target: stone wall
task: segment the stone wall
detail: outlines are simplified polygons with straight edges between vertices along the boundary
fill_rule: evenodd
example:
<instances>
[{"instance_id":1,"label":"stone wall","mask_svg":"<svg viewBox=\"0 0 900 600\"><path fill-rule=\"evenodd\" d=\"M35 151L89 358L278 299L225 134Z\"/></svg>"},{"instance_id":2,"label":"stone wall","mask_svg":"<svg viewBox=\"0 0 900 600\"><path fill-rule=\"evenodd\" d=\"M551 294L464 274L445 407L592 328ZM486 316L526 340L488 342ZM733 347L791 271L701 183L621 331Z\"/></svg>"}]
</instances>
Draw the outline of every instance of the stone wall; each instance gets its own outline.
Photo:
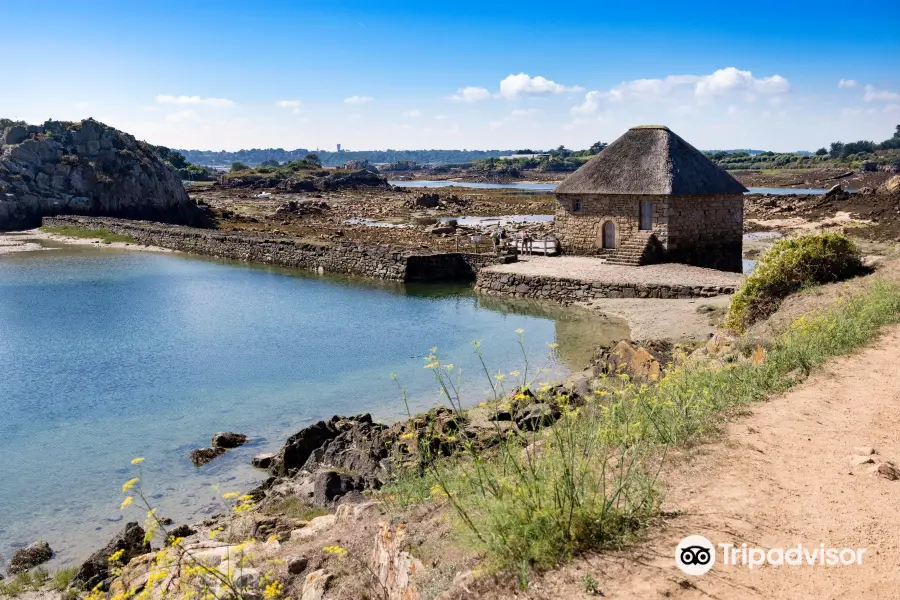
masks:
<instances>
[{"instance_id":1,"label":"stone wall","mask_svg":"<svg viewBox=\"0 0 900 600\"><path fill-rule=\"evenodd\" d=\"M199 229L165 224L106 218L64 216L44 219L44 226L76 226L83 229L104 230L134 238L139 243L213 257L344 274L399 281L443 281L472 280L481 267L508 261L508 257L469 253L422 253L391 246L348 243L330 244L312 244L275 236Z\"/></svg>"},{"instance_id":2,"label":"stone wall","mask_svg":"<svg viewBox=\"0 0 900 600\"><path fill-rule=\"evenodd\" d=\"M599 298L645 298L682 299L714 296L735 293L735 286L646 284L594 282L563 278L505 273L485 270L477 273L475 290L481 293L554 301L566 305Z\"/></svg>"},{"instance_id":3,"label":"stone wall","mask_svg":"<svg viewBox=\"0 0 900 600\"><path fill-rule=\"evenodd\" d=\"M669 204L669 235L666 260L676 262L736 272L742 272L743 195L729 195L693 197L672 197Z\"/></svg>"},{"instance_id":4,"label":"stone wall","mask_svg":"<svg viewBox=\"0 0 900 600\"><path fill-rule=\"evenodd\" d=\"M611 220L615 223L617 249L638 232L640 200L653 200L653 232L663 251L660 260L740 272L743 225L743 195L681 196L613 195L566 195L561 197L555 217L556 230L564 253L589 255L602 254L602 231L604 223ZM581 201L581 212L572 213L576 200Z\"/></svg>"},{"instance_id":5,"label":"stone wall","mask_svg":"<svg viewBox=\"0 0 900 600\"><path fill-rule=\"evenodd\" d=\"M590 255L602 253L602 235L603 225L610 220L615 224L616 240L615 247L618 248L639 230L639 213L641 200L653 200L653 233L665 249L667 244L669 227L669 196L623 195L581 195L567 194L559 200L560 204L555 215L555 226L563 251L570 254ZM581 211L577 213L572 212L576 201L581 201Z\"/></svg>"}]
</instances>

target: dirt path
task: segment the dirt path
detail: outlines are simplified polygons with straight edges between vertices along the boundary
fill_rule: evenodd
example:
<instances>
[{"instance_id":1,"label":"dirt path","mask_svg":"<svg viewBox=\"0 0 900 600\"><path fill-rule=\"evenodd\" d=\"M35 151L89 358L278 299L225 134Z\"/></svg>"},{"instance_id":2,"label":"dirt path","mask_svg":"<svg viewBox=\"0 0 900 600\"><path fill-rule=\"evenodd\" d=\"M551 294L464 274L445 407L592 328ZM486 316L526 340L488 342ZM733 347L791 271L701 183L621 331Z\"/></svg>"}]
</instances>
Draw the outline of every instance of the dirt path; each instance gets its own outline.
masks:
<instances>
[{"instance_id":1,"label":"dirt path","mask_svg":"<svg viewBox=\"0 0 900 600\"><path fill-rule=\"evenodd\" d=\"M604 598L645 599L649 598L790 599L900 598L900 481L890 481L871 473L874 464L855 465L850 457L858 446L874 447L873 461L900 461L900 380L896 366L900 327L893 327L871 347L849 357L838 359L788 394L751 408L752 413L731 423L720 441L702 446L672 466L664 476L669 485L664 509L672 515L634 552L589 556L533 582L530 590L518 598L588 598L582 578L588 573L597 581ZM715 567L705 576L686 576L673 564L677 542L692 534L703 535L717 545L724 542L769 548L803 545L811 550L823 543L828 547L866 548L862 566L766 566L752 570L721 564L721 551Z\"/></svg>"}]
</instances>

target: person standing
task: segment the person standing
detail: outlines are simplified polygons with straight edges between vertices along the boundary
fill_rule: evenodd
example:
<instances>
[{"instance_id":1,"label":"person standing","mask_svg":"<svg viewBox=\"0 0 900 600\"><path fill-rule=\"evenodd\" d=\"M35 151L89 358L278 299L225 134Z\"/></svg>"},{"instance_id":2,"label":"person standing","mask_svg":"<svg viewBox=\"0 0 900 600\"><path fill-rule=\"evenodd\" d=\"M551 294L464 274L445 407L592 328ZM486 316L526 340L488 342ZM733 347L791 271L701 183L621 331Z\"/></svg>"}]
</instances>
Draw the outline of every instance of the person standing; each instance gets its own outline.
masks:
<instances>
[{"instance_id":1,"label":"person standing","mask_svg":"<svg viewBox=\"0 0 900 600\"><path fill-rule=\"evenodd\" d=\"M529 230L527 228L523 230L522 237L522 249L523 253L527 252L529 255L532 254L532 242L533 238Z\"/></svg>"}]
</instances>

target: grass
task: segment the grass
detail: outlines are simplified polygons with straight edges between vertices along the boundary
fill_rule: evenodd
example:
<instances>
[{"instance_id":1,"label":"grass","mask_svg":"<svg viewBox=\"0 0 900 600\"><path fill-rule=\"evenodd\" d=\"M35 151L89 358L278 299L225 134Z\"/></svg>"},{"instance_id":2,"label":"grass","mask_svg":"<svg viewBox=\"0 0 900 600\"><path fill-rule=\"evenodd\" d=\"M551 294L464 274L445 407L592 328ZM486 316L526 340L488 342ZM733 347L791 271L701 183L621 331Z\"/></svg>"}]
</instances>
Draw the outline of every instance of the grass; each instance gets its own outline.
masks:
<instances>
[{"instance_id":1,"label":"grass","mask_svg":"<svg viewBox=\"0 0 900 600\"><path fill-rule=\"evenodd\" d=\"M600 385L602 391L580 406L567 405L565 398L541 398L558 404L561 414L555 425L538 432L515 431L507 441L487 451L459 432L461 452L442 458L420 450L422 471L406 472L382 492L399 508L424 501L446 504L454 515L457 530L485 556L489 567L518 573L524 587L533 568L552 568L583 550L615 547L628 542L659 514L659 488L657 477L669 448L691 446L716 433L726 419L740 412L744 406L785 390L826 361L870 343L883 326L900 322L900 285L876 282L872 287L835 305L831 310L797 320L766 349L757 346L748 355L724 366L686 361L671 367L656 385L637 384L624 376L613 377L620 385ZM451 367L431 363L451 403L457 406L456 385L448 377ZM497 402L506 402L497 389ZM438 434L424 432L424 439Z\"/></svg>"},{"instance_id":2,"label":"grass","mask_svg":"<svg viewBox=\"0 0 900 600\"><path fill-rule=\"evenodd\" d=\"M307 521L319 516L329 514L328 510L310 505L299 498L295 496L288 496L283 499L269 506L264 510L265 514L282 516L289 518L297 519Z\"/></svg>"},{"instance_id":3,"label":"grass","mask_svg":"<svg viewBox=\"0 0 900 600\"><path fill-rule=\"evenodd\" d=\"M9 581L0 581L0 596L15 597L30 591L36 591L46 587L63 593L68 589L78 570L77 567L67 568L58 570L52 574L41 566L31 570L19 573Z\"/></svg>"},{"instance_id":4,"label":"grass","mask_svg":"<svg viewBox=\"0 0 900 600\"><path fill-rule=\"evenodd\" d=\"M69 237L91 239L98 239L107 244L114 243L137 243L133 237L114 233L106 229L89 229L72 226L44 226L40 230L53 234Z\"/></svg>"}]
</instances>

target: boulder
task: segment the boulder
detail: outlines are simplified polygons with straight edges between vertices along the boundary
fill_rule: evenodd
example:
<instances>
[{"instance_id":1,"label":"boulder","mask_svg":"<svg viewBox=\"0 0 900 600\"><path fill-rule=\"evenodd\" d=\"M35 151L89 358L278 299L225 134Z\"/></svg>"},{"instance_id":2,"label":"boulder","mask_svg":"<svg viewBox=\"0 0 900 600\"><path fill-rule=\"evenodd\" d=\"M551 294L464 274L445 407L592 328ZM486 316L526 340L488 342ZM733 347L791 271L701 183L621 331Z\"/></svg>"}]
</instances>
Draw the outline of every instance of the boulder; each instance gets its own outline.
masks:
<instances>
[{"instance_id":1,"label":"boulder","mask_svg":"<svg viewBox=\"0 0 900 600\"><path fill-rule=\"evenodd\" d=\"M320 569L307 575L303 582L300 600L323 600L326 591L332 575L326 574L324 570Z\"/></svg>"},{"instance_id":2,"label":"boulder","mask_svg":"<svg viewBox=\"0 0 900 600\"><path fill-rule=\"evenodd\" d=\"M191 451L190 456L191 462L197 467L205 465L226 452L226 448L217 447L212 448L202 448Z\"/></svg>"},{"instance_id":3,"label":"boulder","mask_svg":"<svg viewBox=\"0 0 900 600\"><path fill-rule=\"evenodd\" d=\"M80 122L48 121L41 126L37 135L31 136L26 128L15 126L2 130L0 153L0 230L22 229L39 225L41 217L63 214L76 214L138 219L193 225L204 223L205 214L187 195L177 170L161 159L154 147L129 135L87 118Z\"/></svg>"},{"instance_id":4,"label":"boulder","mask_svg":"<svg viewBox=\"0 0 900 600\"><path fill-rule=\"evenodd\" d=\"M426 193L420 195L412 201L412 206L416 208L437 208L440 203L440 196L435 193Z\"/></svg>"},{"instance_id":5,"label":"boulder","mask_svg":"<svg viewBox=\"0 0 900 600\"><path fill-rule=\"evenodd\" d=\"M245 444L249 441L246 435L232 432L217 432L212 438L211 443L213 448L222 448L229 449L238 447Z\"/></svg>"},{"instance_id":6,"label":"boulder","mask_svg":"<svg viewBox=\"0 0 900 600\"><path fill-rule=\"evenodd\" d=\"M623 339L610 351L602 352L598 360L601 370L611 375L626 374L630 377L641 380L657 380L661 374L661 367L660 360L645 347L635 345Z\"/></svg>"},{"instance_id":7,"label":"boulder","mask_svg":"<svg viewBox=\"0 0 900 600\"><path fill-rule=\"evenodd\" d=\"M277 456L276 454L272 453L263 453L256 456L252 459L251 464L255 467L261 469L269 469L272 465Z\"/></svg>"},{"instance_id":8,"label":"boulder","mask_svg":"<svg viewBox=\"0 0 900 600\"><path fill-rule=\"evenodd\" d=\"M135 522L127 524L125 528L110 541L107 546L91 555L81 566L73 580L80 583L87 589L92 589L96 586L105 582L110 576L110 566L109 557L120 550L124 551L118 563L127 564L131 559L150 551L150 545L144 541L145 531Z\"/></svg>"},{"instance_id":9,"label":"boulder","mask_svg":"<svg viewBox=\"0 0 900 600\"><path fill-rule=\"evenodd\" d=\"M13 126L4 130L0 142L6 145L11 145L18 144L26 140L28 137L27 129L22 126Z\"/></svg>"},{"instance_id":10,"label":"boulder","mask_svg":"<svg viewBox=\"0 0 900 600\"><path fill-rule=\"evenodd\" d=\"M165 542L166 545L170 545L171 540L179 538L186 538L197 533L197 530L186 524L182 524L168 531L168 538Z\"/></svg>"},{"instance_id":11,"label":"boulder","mask_svg":"<svg viewBox=\"0 0 900 600\"><path fill-rule=\"evenodd\" d=\"M8 570L10 574L15 574L26 571L34 567L49 561L53 556L53 552L49 544L45 541L36 541L30 545L15 552L12 557L9 564Z\"/></svg>"},{"instance_id":12,"label":"boulder","mask_svg":"<svg viewBox=\"0 0 900 600\"><path fill-rule=\"evenodd\" d=\"M895 194L900 193L900 174L892 177L879 187L878 191L883 193L890 194Z\"/></svg>"},{"instance_id":13,"label":"boulder","mask_svg":"<svg viewBox=\"0 0 900 600\"><path fill-rule=\"evenodd\" d=\"M322 471L314 475L314 488L313 503L319 506L329 506L349 492L354 491L360 491L367 488L365 482L361 477L357 477L333 471Z\"/></svg>"},{"instance_id":14,"label":"boulder","mask_svg":"<svg viewBox=\"0 0 900 600\"><path fill-rule=\"evenodd\" d=\"M516 417L516 424L522 429L529 431L533 431L552 424L560 417L561 413L557 408L545 403L535 403L527 406L519 411Z\"/></svg>"}]
</instances>

